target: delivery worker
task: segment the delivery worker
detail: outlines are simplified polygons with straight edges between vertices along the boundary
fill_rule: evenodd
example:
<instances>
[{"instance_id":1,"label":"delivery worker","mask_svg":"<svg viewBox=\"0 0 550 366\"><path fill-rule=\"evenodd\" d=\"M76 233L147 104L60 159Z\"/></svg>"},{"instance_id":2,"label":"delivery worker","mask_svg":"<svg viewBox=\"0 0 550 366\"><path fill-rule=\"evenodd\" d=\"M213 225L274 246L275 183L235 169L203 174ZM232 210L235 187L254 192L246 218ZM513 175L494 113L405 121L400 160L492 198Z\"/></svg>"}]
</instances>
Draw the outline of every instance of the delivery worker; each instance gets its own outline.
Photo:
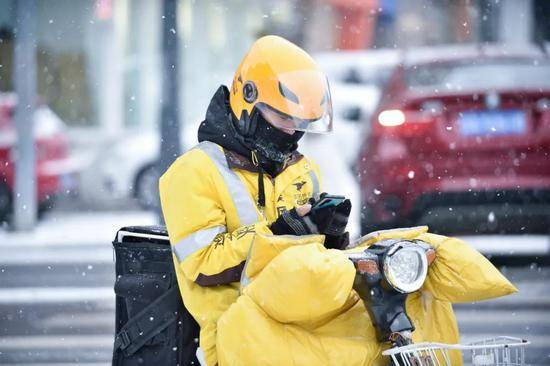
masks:
<instances>
[{"instance_id":1,"label":"delivery worker","mask_svg":"<svg viewBox=\"0 0 550 366\"><path fill-rule=\"evenodd\" d=\"M342 249L346 244L348 236L345 229L352 205L348 199L337 206L311 211L310 200L319 198L320 180L317 166L297 151L298 142L305 132L326 133L332 130L332 112L331 97L327 79L307 53L287 40L276 36L266 36L256 41L237 69L230 90L221 85L213 97L198 132L199 144L178 158L160 179L160 192L162 208L172 246L178 282L185 305L200 325L200 348L208 365L216 365L218 361L216 350L217 320L237 300L240 281L247 256L256 234L279 235L325 234L325 246Z\"/></svg>"}]
</instances>

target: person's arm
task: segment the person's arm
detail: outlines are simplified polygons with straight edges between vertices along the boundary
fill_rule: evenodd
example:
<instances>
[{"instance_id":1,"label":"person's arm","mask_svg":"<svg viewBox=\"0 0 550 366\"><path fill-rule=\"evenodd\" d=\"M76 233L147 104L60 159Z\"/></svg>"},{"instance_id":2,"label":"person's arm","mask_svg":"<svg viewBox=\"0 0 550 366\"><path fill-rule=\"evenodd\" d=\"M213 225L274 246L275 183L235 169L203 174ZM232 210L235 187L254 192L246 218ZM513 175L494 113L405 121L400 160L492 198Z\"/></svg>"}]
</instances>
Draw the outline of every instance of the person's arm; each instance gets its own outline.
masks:
<instances>
[{"instance_id":1,"label":"person's arm","mask_svg":"<svg viewBox=\"0 0 550 366\"><path fill-rule=\"evenodd\" d=\"M348 220L351 210L351 201L342 196L340 200L332 199L330 195L322 193L319 200L312 199L309 204L296 208L292 209L281 214L270 227L271 231L277 235L300 235L321 234L325 235L324 245L330 249L344 249L349 243L349 233L345 231ZM315 206L323 202L326 206Z\"/></svg>"},{"instance_id":2,"label":"person's arm","mask_svg":"<svg viewBox=\"0 0 550 366\"><path fill-rule=\"evenodd\" d=\"M221 206L220 191L225 192L214 178L216 172L210 160L200 151L194 150L179 158L160 179L159 185L162 208L174 254L181 269L187 278L202 286L213 286L238 282L251 244L256 232L271 233L266 222L260 221L254 224L240 227L232 232L227 232L226 223L226 214Z\"/></svg>"}]
</instances>

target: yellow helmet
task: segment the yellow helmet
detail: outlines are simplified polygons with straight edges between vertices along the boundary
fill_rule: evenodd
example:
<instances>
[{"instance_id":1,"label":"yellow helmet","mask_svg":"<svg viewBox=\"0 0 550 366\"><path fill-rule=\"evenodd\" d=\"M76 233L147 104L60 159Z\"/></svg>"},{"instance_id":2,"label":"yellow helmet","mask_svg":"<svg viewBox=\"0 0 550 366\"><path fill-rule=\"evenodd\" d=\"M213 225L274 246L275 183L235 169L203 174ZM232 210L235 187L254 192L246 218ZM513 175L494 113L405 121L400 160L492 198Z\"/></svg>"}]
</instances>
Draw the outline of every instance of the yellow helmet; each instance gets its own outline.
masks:
<instances>
[{"instance_id":1,"label":"yellow helmet","mask_svg":"<svg viewBox=\"0 0 550 366\"><path fill-rule=\"evenodd\" d=\"M320 70L312 58L303 50L294 44L278 36L265 36L256 41L241 62L234 76L229 98L231 110L238 122L239 132L246 136L252 134L256 126L253 118L255 113L261 113L273 126L286 130L324 133L332 131L332 105L330 91L327 78ZM276 118L269 118L276 114Z\"/></svg>"}]
</instances>

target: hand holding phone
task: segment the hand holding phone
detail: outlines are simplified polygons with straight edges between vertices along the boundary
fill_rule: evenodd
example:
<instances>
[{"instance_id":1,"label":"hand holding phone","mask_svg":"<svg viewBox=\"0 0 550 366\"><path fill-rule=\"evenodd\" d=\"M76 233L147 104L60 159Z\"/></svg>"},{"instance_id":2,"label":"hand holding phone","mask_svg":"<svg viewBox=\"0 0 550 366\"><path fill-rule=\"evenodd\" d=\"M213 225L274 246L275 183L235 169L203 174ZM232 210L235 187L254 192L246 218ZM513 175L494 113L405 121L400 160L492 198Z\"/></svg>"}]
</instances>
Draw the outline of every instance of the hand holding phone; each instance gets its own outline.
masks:
<instances>
[{"instance_id":1,"label":"hand holding phone","mask_svg":"<svg viewBox=\"0 0 550 366\"><path fill-rule=\"evenodd\" d=\"M340 195L336 195L322 194L319 200L315 201L312 205L311 211L322 209L322 208L335 207L339 205L345 201L346 199L345 197Z\"/></svg>"},{"instance_id":2,"label":"hand holding phone","mask_svg":"<svg viewBox=\"0 0 550 366\"><path fill-rule=\"evenodd\" d=\"M325 235L325 247L330 248L343 249L349 241L349 236L345 230L351 210L351 201L340 195L331 195L326 193L322 193L317 201L311 200L312 207L310 212L306 215L314 224L318 232Z\"/></svg>"}]
</instances>

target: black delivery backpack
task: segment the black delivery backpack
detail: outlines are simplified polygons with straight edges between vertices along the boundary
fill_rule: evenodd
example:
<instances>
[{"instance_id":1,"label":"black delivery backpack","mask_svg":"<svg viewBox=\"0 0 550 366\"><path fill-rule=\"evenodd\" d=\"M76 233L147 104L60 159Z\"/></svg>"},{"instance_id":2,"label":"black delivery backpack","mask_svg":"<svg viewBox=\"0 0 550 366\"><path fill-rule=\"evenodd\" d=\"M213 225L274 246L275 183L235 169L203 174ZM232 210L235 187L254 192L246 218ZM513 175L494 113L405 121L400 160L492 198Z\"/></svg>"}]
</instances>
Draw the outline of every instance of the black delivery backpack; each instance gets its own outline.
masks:
<instances>
[{"instance_id":1,"label":"black delivery backpack","mask_svg":"<svg viewBox=\"0 0 550 366\"><path fill-rule=\"evenodd\" d=\"M195 355L198 346L199 326L184 306L178 288L167 231L162 226L136 226L120 228L113 242L116 265L116 280L114 288L116 296L116 329L112 366L152 365L157 366L175 366L200 365Z\"/></svg>"}]
</instances>

